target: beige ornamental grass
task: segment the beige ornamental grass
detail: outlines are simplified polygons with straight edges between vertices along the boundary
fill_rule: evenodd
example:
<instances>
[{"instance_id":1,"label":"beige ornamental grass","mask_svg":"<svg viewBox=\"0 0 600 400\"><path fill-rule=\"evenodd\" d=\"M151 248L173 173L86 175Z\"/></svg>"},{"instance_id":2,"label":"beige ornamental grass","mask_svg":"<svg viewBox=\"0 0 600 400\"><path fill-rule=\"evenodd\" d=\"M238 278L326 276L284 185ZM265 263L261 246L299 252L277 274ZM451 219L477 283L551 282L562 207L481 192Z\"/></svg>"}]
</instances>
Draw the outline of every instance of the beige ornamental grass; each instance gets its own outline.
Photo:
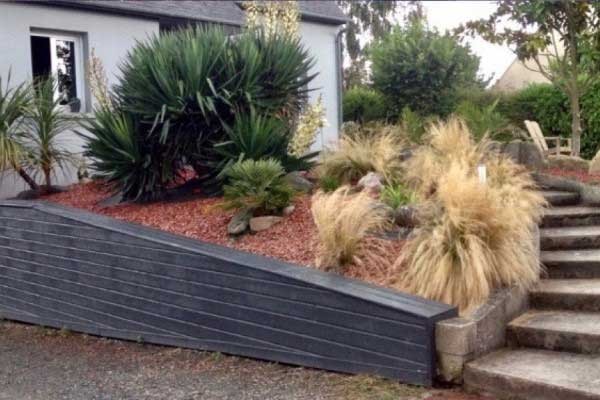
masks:
<instances>
[{"instance_id":1,"label":"beige ornamental grass","mask_svg":"<svg viewBox=\"0 0 600 400\"><path fill-rule=\"evenodd\" d=\"M389 218L385 208L378 206L366 192L352 193L350 187L344 186L331 193L318 192L313 196L311 210L317 230L317 250L316 263L318 267L325 269L338 269L352 263L362 263L365 257L369 257L366 238L370 234L383 230L386 226Z\"/></svg>"},{"instance_id":2,"label":"beige ornamental grass","mask_svg":"<svg viewBox=\"0 0 600 400\"><path fill-rule=\"evenodd\" d=\"M533 229L539 221L545 202L528 173L509 159L489 150L487 143L474 143L465 125L456 119L444 124L438 124L432 132L429 145L422 148L409 169L416 189L426 194L420 208L421 225L406 245L396 263L396 268L406 271L399 286L418 295L458 306L463 313L486 300L495 289L506 286L516 286L527 289L539 279L540 267ZM486 183L480 182L476 167L480 164L486 165L489 176Z\"/></svg>"},{"instance_id":3,"label":"beige ornamental grass","mask_svg":"<svg viewBox=\"0 0 600 400\"><path fill-rule=\"evenodd\" d=\"M388 181L393 181L402 175L403 166L399 156L405 146L404 138L393 130L382 128L376 133L369 133L361 132L354 135L343 136L334 148L328 149L322 153L320 163L317 169L317 175L332 177L346 184L353 183L369 172L376 172L380 174Z\"/></svg>"}]
</instances>

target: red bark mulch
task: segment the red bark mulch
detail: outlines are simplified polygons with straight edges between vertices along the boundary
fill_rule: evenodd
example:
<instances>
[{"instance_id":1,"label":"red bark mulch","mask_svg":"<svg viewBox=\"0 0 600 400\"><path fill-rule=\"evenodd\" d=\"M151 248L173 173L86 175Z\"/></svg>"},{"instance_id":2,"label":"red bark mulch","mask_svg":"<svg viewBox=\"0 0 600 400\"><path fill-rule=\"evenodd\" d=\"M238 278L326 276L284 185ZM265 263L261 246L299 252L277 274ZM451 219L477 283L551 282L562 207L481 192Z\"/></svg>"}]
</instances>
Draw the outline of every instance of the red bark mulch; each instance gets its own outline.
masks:
<instances>
[{"instance_id":1,"label":"red bark mulch","mask_svg":"<svg viewBox=\"0 0 600 400\"><path fill-rule=\"evenodd\" d=\"M234 212L224 211L219 205L222 200L218 198L198 198L175 201L140 204L126 204L104 207L98 203L110 196L104 185L96 182L91 183L72 185L68 191L44 196L44 200L147 226L196 239L258 254L305 266L313 266L315 258L315 228L310 209L311 200L309 195L298 196L294 201L295 209L291 215L287 216L279 223L267 230L234 238L230 237L227 233L226 227ZM383 284L389 281L389 269L378 266L350 266L346 272L347 276L378 284ZM383 247L387 263L393 263L401 248L403 242L384 240Z\"/></svg>"},{"instance_id":2,"label":"red bark mulch","mask_svg":"<svg viewBox=\"0 0 600 400\"><path fill-rule=\"evenodd\" d=\"M561 177L576 180L580 182L592 184L600 184L600 174L590 174L584 170L569 170L558 168L551 168L544 170L545 173L559 177Z\"/></svg>"}]
</instances>

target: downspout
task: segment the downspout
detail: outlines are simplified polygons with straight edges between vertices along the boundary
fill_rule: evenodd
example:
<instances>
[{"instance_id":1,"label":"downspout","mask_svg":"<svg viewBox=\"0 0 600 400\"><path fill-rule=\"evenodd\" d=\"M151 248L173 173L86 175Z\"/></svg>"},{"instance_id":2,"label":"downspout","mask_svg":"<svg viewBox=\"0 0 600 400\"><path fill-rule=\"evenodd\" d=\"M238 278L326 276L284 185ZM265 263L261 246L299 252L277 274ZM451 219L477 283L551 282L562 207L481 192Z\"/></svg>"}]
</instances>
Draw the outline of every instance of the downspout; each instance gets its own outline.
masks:
<instances>
[{"instance_id":1,"label":"downspout","mask_svg":"<svg viewBox=\"0 0 600 400\"><path fill-rule=\"evenodd\" d=\"M343 122L343 112L342 97L343 87L343 63L342 40L342 35L346 32L346 28L344 26L338 30L335 40L336 56L336 65L337 87L338 87L337 94L338 121L338 135L339 135Z\"/></svg>"}]
</instances>

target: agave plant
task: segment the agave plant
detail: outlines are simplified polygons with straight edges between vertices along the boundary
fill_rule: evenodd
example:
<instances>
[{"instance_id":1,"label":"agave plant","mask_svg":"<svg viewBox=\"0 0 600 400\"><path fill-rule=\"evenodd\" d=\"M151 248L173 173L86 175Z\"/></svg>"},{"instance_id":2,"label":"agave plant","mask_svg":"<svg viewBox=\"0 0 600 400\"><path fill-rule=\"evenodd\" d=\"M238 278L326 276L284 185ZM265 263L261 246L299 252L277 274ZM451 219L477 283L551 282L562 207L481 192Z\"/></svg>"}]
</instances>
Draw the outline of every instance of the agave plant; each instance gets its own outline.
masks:
<instances>
[{"instance_id":1,"label":"agave plant","mask_svg":"<svg viewBox=\"0 0 600 400\"><path fill-rule=\"evenodd\" d=\"M32 176L43 175L44 190L52 190L52 176L58 170L62 170L70 165L75 165L75 155L66 149L67 143L63 140L66 132L74 126L73 120L64 111L59 99L54 97L55 89L57 84L55 79L50 77L36 83L34 87L32 99L26 113L26 129L23 134L25 138L27 150L27 166L34 171Z\"/></svg>"},{"instance_id":2,"label":"agave plant","mask_svg":"<svg viewBox=\"0 0 600 400\"><path fill-rule=\"evenodd\" d=\"M38 186L34 179L28 174L24 167L27 154L23 139L24 125L24 117L31 100L31 93L29 85L23 83L14 87L10 87L10 72L5 85L2 85L2 80L0 77L0 172L8 170L13 170L34 190L38 190Z\"/></svg>"}]
</instances>

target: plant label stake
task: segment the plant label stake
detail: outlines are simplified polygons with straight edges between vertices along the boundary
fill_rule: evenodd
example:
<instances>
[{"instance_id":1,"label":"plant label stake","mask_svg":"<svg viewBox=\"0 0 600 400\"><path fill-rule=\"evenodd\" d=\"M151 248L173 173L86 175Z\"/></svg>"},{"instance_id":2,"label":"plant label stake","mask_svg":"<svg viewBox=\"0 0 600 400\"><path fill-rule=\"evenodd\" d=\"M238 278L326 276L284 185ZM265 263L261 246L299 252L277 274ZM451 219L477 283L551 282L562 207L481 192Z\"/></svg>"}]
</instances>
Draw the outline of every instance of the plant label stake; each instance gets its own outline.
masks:
<instances>
[{"instance_id":1,"label":"plant label stake","mask_svg":"<svg viewBox=\"0 0 600 400\"><path fill-rule=\"evenodd\" d=\"M485 184L487 183L487 170L485 165L478 165L477 170L480 183Z\"/></svg>"}]
</instances>

